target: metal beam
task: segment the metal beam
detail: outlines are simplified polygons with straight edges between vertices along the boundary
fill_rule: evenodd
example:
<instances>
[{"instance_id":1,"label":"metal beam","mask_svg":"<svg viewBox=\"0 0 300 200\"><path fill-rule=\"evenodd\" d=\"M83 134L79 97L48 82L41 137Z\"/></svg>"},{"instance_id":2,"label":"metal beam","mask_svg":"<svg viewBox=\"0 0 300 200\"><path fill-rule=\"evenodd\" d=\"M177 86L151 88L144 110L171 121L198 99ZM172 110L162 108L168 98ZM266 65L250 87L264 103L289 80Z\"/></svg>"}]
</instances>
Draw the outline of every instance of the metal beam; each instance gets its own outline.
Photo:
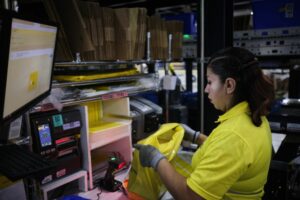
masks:
<instances>
[{"instance_id":1,"label":"metal beam","mask_svg":"<svg viewBox=\"0 0 300 200\"><path fill-rule=\"evenodd\" d=\"M200 70L198 67L198 98L200 101L200 107L201 117L200 121L201 127L201 131L207 134L209 134L216 125L214 122L219 114L208 100L207 95L204 94L204 91L206 83L206 63L203 62L214 53L219 50L225 47L232 46L233 44L233 0L202 0L201 17L201 25L202 29L201 32L198 32L198 39L200 42L201 48L199 45L198 47L201 51Z\"/></svg>"},{"instance_id":2,"label":"metal beam","mask_svg":"<svg viewBox=\"0 0 300 200\"><path fill-rule=\"evenodd\" d=\"M109 7L137 7L156 8L169 7L173 6L184 5L195 3L199 2L196 0L183 0L185 1L179 0L136 0L128 0L124 2L123 0L99 0L99 2L100 6Z\"/></svg>"}]
</instances>

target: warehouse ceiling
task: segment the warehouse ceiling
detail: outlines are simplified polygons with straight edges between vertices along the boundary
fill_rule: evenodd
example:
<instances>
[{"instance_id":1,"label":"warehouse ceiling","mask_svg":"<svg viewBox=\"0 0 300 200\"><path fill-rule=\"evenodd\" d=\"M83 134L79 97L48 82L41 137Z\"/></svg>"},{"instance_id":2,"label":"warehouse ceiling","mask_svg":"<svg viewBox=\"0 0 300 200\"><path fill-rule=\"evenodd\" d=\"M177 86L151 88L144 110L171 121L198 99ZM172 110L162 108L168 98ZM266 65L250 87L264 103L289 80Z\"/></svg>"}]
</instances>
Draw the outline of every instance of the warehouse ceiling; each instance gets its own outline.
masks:
<instances>
[{"instance_id":1,"label":"warehouse ceiling","mask_svg":"<svg viewBox=\"0 0 300 200\"><path fill-rule=\"evenodd\" d=\"M150 14L158 13L163 14L173 14L185 12L195 12L197 9L197 4L198 0L125 0L127 1L121 0L98 0L99 4L104 7L110 7L114 8L125 7L146 7L149 13Z\"/></svg>"},{"instance_id":2,"label":"warehouse ceiling","mask_svg":"<svg viewBox=\"0 0 300 200\"><path fill-rule=\"evenodd\" d=\"M149 15L156 14L174 14L192 12L197 12L198 3L202 0L78 0L80 1L84 1L97 2L103 7L121 8L122 7L143 7L147 8ZM248 11L251 10L251 0L234 0L234 11L238 11L237 15L248 13L249 12L242 12L246 10ZM40 2L43 0L18 0L22 4L26 4L36 2Z\"/></svg>"},{"instance_id":3,"label":"warehouse ceiling","mask_svg":"<svg viewBox=\"0 0 300 200\"><path fill-rule=\"evenodd\" d=\"M198 12L197 8L201 7L197 5L200 4L201 0L77 0L82 1L97 2L100 6L105 7L117 8L128 7L143 7L147 8L148 15L158 14L162 15L167 14L174 15L182 13ZM251 14L252 12L252 0L234 0L234 30L246 30L251 28L252 24L251 20L252 18ZM19 0L20 8L20 12L26 15L31 17L33 15L42 19L47 19L47 17L43 8L43 0Z\"/></svg>"},{"instance_id":4,"label":"warehouse ceiling","mask_svg":"<svg viewBox=\"0 0 300 200\"><path fill-rule=\"evenodd\" d=\"M127 1L121 0L98 0L99 4L104 7L110 7L114 8L125 7L146 7L149 11L152 14L156 13L161 14L173 14L189 12L197 12L197 6L199 2L200 4L200 0L125 0ZM234 0L234 6L235 10L244 10L251 9L251 0Z\"/></svg>"}]
</instances>

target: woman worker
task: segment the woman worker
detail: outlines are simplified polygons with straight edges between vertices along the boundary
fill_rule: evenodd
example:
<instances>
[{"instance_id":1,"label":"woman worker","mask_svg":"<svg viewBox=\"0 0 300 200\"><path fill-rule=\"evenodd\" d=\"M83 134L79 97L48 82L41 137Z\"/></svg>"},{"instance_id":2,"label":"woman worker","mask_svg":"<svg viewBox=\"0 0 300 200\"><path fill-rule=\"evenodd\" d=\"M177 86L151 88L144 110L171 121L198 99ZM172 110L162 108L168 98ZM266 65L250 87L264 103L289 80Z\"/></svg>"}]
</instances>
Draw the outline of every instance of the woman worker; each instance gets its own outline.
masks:
<instances>
[{"instance_id":1,"label":"woman worker","mask_svg":"<svg viewBox=\"0 0 300 200\"><path fill-rule=\"evenodd\" d=\"M217 119L218 126L211 133L208 137L192 130L188 127L184 125L185 131L185 138L202 145L194 154L192 160L192 166L193 170L189 177L186 178L179 174L162 154L157 149L150 145L135 145L140 152L140 161L143 167L153 167L159 175L162 181L168 190L175 199L187 199L191 200L196 199L260 199L263 195L272 153L271 134L270 128L266 116L270 109L274 96L273 86L269 79L264 75L258 64L257 58L248 50L240 48L230 47L217 52L210 60L207 67L207 83L205 90L210 101L216 109L225 113Z\"/></svg>"}]
</instances>

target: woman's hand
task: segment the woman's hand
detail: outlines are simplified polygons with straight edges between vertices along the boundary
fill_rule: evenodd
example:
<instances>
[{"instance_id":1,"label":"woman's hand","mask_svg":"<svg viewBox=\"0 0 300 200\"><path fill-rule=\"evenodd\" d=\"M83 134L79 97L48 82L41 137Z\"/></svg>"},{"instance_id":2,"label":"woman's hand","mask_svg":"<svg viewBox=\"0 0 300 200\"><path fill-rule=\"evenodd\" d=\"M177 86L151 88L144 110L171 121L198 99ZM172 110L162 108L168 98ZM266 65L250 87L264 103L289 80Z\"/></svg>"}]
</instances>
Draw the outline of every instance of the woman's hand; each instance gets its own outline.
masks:
<instances>
[{"instance_id":1,"label":"woman's hand","mask_svg":"<svg viewBox=\"0 0 300 200\"><path fill-rule=\"evenodd\" d=\"M193 143L197 143L196 142L200 134L200 132L198 131L196 131L191 128L185 124L179 124L183 127L184 131L184 138L182 139L189 141Z\"/></svg>"},{"instance_id":2,"label":"woman's hand","mask_svg":"<svg viewBox=\"0 0 300 200\"><path fill-rule=\"evenodd\" d=\"M166 157L158 151L156 148L150 145L135 144L134 147L139 150L139 158L141 163L143 167L151 167L155 169L155 171L157 167L159 162L160 161Z\"/></svg>"}]
</instances>

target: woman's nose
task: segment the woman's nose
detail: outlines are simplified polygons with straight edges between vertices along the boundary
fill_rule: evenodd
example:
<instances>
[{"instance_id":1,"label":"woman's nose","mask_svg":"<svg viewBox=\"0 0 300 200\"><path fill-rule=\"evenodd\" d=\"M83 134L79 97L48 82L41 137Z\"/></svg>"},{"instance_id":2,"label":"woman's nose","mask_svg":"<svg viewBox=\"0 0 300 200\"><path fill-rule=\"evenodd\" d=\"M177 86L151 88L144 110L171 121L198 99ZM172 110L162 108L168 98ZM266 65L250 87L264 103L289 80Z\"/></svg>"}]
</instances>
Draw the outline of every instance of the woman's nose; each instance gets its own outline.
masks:
<instances>
[{"instance_id":1,"label":"woman's nose","mask_svg":"<svg viewBox=\"0 0 300 200\"><path fill-rule=\"evenodd\" d=\"M208 85L206 85L204 92L207 93L208 93Z\"/></svg>"}]
</instances>

